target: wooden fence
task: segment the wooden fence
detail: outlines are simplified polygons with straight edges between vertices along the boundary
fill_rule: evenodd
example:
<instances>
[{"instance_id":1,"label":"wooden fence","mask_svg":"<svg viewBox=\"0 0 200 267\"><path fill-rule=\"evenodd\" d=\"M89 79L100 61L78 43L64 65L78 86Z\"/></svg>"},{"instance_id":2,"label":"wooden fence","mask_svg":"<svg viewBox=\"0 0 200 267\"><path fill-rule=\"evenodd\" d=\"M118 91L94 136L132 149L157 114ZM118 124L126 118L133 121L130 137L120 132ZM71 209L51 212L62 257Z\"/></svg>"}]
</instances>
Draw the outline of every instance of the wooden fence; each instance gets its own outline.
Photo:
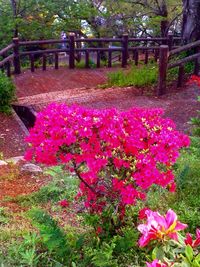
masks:
<instances>
[{"instance_id":1,"label":"wooden fence","mask_svg":"<svg viewBox=\"0 0 200 267\"><path fill-rule=\"evenodd\" d=\"M116 57L112 57L115 52L119 53L118 57L121 59L121 65L124 69L126 67L130 58L138 65L139 53L143 52L144 56L144 63L148 64L150 55L154 55L155 62L159 59L159 77L157 95L161 95L165 93L166 87L166 77L168 62L169 51L178 48L177 44L180 45L181 38L175 37L171 34L164 38L163 37L147 38L129 38L127 34L125 34L120 38L75 38L74 34L71 34L67 40L50 40L28 41L21 41L17 38L13 38L13 43L0 51L0 66L7 74L9 77L11 74L11 70L13 70L14 74L20 74L22 65L21 61L23 57L29 57L31 71L35 72L35 58L39 56L42 60L42 69L44 72L47 68L47 57L50 55L54 57L54 68L59 69L59 56L61 52L68 54L68 65L70 69L74 69L76 66L76 58L80 59L80 55L84 53L85 61L85 68L89 68L90 64L90 57L92 53L96 55L96 66L98 69L101 65L101 56L106 53L107 57L107 66L112 67L113 62L116 61ZM31 49L35 46L37 46L37 50ZM59 45L62 47L53 47Z\"/></svg>"}]
</instances>

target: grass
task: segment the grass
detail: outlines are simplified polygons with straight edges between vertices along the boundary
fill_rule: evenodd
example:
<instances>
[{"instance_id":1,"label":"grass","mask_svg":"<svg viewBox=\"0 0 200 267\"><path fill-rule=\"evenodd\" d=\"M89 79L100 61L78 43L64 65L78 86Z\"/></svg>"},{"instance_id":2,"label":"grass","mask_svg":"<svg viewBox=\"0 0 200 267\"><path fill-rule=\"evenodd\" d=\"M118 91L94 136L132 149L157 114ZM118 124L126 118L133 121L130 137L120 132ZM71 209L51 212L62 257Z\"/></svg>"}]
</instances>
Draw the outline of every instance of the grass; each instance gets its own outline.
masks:
<instances>
[{"instance_id":1,"label":"grass","mask_svg":"<svg viewBox=\"0 0 200 267\"><path fill-rule=\"evenodd\" d=\"M154 85L157 81L157 77L158 73L157 67L154 65L147 65L135 66L133 65L130 70L127 71L121 70L114 72L109 73L108 76L108 81L107 86L110 87L115 86L122 87L133 86L138 87L142 87Z\"/></svg>"}]
</instances>

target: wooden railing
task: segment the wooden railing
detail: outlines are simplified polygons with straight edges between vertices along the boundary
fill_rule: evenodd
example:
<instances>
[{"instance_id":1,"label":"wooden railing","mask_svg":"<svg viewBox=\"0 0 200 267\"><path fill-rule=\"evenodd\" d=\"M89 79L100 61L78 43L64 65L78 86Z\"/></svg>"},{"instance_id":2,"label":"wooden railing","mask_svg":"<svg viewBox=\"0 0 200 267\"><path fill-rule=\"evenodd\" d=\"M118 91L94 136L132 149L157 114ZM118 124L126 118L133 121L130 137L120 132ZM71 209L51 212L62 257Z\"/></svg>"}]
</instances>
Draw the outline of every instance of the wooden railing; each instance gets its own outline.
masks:
<instances>
[{"instance_id":1,"label":"wooden railing","mask_svg":"<svg viewBox=\"0 0 200 267\"><path fill-rule=\"evenodd\" d=\"M123 68L127 66L129 58L135 61L135 65L138 65L139 57L139 53L144 52L144 63L148 65L149 57L153 55L156 62L160 57L159 64L159 84L157 94L160 95L165 92L165 76L166 68L165 64L166 54L170 50L177 48L177 42L180 42L181 38L170 35L168 37L142 38L129 38L127 34L125 34L120 38L76 38L72 33L67 40L49 40L27 41L21 41L17 38L13 38L13 43L0 51L0 68L7 71L6 72L9 77L12 69L14 74L20 74L22 65L21 60L25 57L29 56L31 72L35 72L35 61L36 57L42 58L42 70L47 70L47 59L49 55L53 56L54 68L59 69L59 57L61 52L68 54L68 65L70 69L74 69L76 66L75 62L78 57L80 61L81 54L84 54L85 62L85 68L89 68L90 64L89 64L91 54L95 54L97 68L101 67L101 60L102 54L107 54L107 66L111 68L115 58L112 55L116 52L120 53L121 65ZM32 48L33 46L41 47L34 51ZM55 47L55 45L60 45L60 48Z\"/></svg>"},{"instance_id":2,"label":"wooden railing","mask_svg":"<svg viewBox=\"0 0 200 267\"><path fill-rule=\"evenodd\" d=\"M173 69L171 68L179 67L178 76L177 87L181 87L183 84L185 73L185 64L189 62L194 62L194 68L193 72L195 75L199 75L200 67L200 40L197 41L192 43L190 43L188 44L173 50L169 52L169 58L168 69ZM176 60L175 62L170 63L174 56L180 56L180 53L192 51L190 50L193 49L193 51L192 55L184 56L184 58Z\"/></svg>"}]
</instances>

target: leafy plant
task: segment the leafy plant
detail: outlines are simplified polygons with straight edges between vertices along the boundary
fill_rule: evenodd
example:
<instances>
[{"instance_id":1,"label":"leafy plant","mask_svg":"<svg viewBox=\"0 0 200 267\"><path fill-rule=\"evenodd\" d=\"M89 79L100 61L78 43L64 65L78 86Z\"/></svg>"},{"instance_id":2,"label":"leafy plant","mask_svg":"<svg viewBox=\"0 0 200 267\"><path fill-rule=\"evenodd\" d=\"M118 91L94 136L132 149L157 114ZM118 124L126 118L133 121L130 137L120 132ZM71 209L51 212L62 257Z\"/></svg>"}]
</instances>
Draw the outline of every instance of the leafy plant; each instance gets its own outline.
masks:
<instances>
[{"instance_id":1,"label":"leafy plant","mask_svg":"<svg viewBox=\"0 0 200 267\"><path fill-rule=\"evenodd\" d=\"M0 207L0 225L3 224L7 224L9 221L9 217L5 208L4 207Z\"/></svg>"},{"instance_id":2,"label":"leafy plant","mask_svg":"<svg viewBox=\"0 0 200 267\"><path fill-rule=\"evenodd\" d=\"M195 135L199 137L200 137L200 109L198 112L198 116L191 119L191 123L194 127L193 128L193 135ZM200 97L199 95L198 100L200 103ZM200 81L200 78L199 79Z\"/></svg>"},{"instance_id":3,"label":"leafy plant","mask_svg":"<svg viewBox=\"0 0 200 267\"><path fill-rule=\"evenodd\" d=\"M5 114L10 114L11 110L11 104L15 96L15 87L11 79L6 76L5 74L0 71L0 112L7 113Z\"/></svg>"},{"instance_id":4,"label":"leafy plant","mask_svg":"<svg viewBox=\"0 0 200 267\"><path fill-rule=\"evenodd\" d=\"M156 66L154 65L143 65L139 67L137 66L132 66L131 70L127 71L124 71L120 70L116 72L112 72L108 74L108 86L117 86L121 87L130 86L140 87L149 86L155 84L157 81L157 73L158 71Z\"/></svg>"},{"instance_id":5,"label":"leafy plant","mask_svg":"<svg viewBox=\"0 0 200 267\"><path fill-rule=\"evenodd\" d=\"M86 61L82 60L81 61L76 63L76 67L81 69L85 69L85 62ZM89 59L89 68L95 68L96 66L96 65L92 59Z\"/></svg>"},{"instance_id":6,"label":"leafy plant","mask_svg":"<svg viewBox=\"0 0 200 267\"><path fill-rule=\"evenodd\" d=\"M37 227L40 232L40 234L43 244L47 247L50 252L55 258L56 259L60 261L60 260L64 263L68 262L68 258L71 252L71 249L69 245L65 234L61 228L58 225L55 220L53 220L51 216L44 211L40 209L33 209L28 212L29 219L30 218L31 218L33 225Z\"/></svg>"}]
</instances>

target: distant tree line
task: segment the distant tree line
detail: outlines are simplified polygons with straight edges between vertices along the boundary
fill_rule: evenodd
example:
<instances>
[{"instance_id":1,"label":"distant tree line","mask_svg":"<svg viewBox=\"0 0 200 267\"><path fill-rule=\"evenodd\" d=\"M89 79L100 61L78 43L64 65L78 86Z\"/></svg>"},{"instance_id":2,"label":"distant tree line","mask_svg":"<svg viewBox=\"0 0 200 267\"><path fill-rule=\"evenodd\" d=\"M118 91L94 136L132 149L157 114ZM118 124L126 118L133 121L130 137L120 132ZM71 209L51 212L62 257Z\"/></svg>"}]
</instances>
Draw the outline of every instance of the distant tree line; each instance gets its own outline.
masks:
<instances>
[{"instance_id":1,"label":"distant tree line","mask_svg":"<svg viewBox=\"0 0 200 267\"><path fill-rule=\"evenodd\" d=\"M200 39L200 0L164 0L71 0L0 0L0 48L11 41L13 37L19 36L19 38L24 40L33 39L56 38L60 37L60 32L64 31L68 32L73 31L81 35L87 36L90 32L94 37L119 36L126 32L131 36L166 36L169 31L178 36L182 35L185 42Z\"/></svg>"}]
</instances>

